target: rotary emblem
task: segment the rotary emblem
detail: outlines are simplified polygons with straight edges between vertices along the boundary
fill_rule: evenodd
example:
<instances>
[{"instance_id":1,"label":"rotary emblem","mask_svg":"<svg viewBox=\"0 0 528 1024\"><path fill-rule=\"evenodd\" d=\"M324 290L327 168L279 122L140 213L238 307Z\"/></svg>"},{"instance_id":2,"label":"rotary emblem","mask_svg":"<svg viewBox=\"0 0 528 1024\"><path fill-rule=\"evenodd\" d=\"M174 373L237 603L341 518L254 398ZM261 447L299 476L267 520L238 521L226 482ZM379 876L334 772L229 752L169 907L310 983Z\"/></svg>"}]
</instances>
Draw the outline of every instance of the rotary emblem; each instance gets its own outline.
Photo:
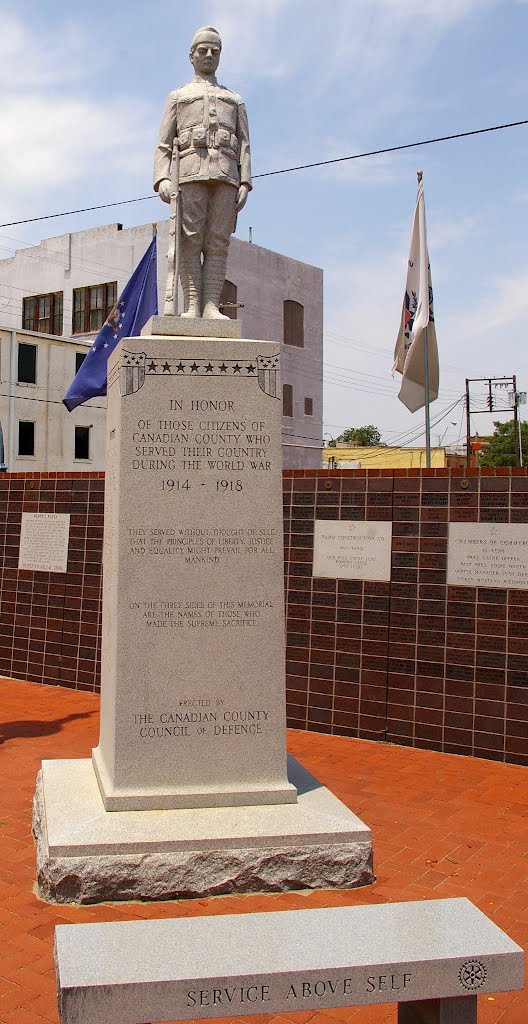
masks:
<instances>
[{"instance_id":1,"label":"rotary emblem","mask_svg":"<svg viewBox=\"0 0 528 1024\"><path fill-rule=\"evenodd\" d=\"M459 971L459 979L462 986L467 990L473 991L481 988L484 984L486 979L487 973L486 967L480 961L474 960L470 960L463 964Z\"/></svg>"}]
</instances>

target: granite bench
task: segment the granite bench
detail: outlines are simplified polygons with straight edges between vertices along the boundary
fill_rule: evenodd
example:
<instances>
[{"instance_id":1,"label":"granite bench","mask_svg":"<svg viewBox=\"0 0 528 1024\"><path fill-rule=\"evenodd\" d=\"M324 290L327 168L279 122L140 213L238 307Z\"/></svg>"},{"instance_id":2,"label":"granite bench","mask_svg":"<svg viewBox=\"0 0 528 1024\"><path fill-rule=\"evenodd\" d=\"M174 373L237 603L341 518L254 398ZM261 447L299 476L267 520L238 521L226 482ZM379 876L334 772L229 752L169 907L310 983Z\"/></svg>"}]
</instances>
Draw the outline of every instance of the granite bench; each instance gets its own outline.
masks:
<instances>
[{"instance_id":1,"label":"granite bench","mask_svg":"<svg viewBox=\"0 0 528 1024\"><path fill-rule=\"evenodd\" d=\"M477 994L522 989L524 982L524 951L466 898L430 901L239 915L56 926L55 957L61 1024L128 1024L256 1014L267 1014L392 1002L398 1003L398 1024L475 1024L477 1017Z\"/></svg>"}]
</instances>

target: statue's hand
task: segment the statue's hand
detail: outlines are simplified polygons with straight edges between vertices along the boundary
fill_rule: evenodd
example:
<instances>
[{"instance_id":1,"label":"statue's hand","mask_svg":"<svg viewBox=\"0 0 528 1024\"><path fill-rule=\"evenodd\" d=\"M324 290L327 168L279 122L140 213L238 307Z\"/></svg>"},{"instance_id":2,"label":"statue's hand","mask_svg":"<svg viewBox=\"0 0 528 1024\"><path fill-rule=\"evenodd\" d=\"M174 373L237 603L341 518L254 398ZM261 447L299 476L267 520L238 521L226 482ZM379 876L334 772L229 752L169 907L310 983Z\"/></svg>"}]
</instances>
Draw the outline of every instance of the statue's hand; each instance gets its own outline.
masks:
<instances>
[{"instance_id":1,"label":"statue's hand","mask_svg":"<svg viewBox=\"0 0 528 1024\"><path fill-rule=\"evenodd\" d=\"M235 207L235 212L236 214L242 210L246 203L248 195L249 190L247 184L241 184L238 189L237 200Z\"/></svg>"},{"instance_id":2,"label":"statue's hand","mask_svg":"<svg viewBox=\"0 0 528 1024\"><path fill-rule=\"evenodd\" d=\"M158 193L161 199L166 203L170 203L171 199L172 184L170 179L163 179L160 183L158 189Z\"/></svg>"}]
</instances>

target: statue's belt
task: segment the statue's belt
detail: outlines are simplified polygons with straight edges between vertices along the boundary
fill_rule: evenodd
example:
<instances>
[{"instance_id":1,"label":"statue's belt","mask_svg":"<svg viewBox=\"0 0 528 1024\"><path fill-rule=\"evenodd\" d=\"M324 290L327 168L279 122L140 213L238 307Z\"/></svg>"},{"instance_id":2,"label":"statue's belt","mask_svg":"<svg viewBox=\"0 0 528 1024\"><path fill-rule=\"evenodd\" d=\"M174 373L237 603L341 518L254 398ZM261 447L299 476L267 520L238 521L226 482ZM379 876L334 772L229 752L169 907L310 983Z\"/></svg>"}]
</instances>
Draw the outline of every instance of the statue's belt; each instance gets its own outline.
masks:
<instances>
[{"instance_id":1,"label":"statue's belt","mask_svg":"<svg viewBox=\"0 0 528 1024\"><path fill-rule=\"evenodd\" d=\"M207 129L200 127L183 130L179 133L177 140L179 150L184 151L188 149L215 148L226 148L238 153L239 143L236 135L228 128L221 127L215 130Z\"/></svg>"}]
</instances>

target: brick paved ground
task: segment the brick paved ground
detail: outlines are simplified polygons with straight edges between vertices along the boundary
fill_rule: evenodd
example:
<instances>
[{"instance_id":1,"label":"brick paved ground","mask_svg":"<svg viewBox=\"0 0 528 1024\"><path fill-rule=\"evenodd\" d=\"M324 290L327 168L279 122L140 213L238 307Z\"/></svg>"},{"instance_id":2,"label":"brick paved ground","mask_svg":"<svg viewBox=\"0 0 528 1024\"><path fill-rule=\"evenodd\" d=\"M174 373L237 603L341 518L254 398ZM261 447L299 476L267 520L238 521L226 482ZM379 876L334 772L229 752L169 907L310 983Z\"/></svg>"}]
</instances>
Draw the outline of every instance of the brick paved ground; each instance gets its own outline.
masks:
<instances>
[{"instance_id":1,"label":"brick paved ground","mask_svg":"<svg viewBox=\"0 0 528 1024\"><path fill-rule=\"evenodd\" d=\"M33 892L35 866L30 824L35 777L42 758L87 757L98 739L98 698L92 694L0 679L0 1024L58 1024L52 951L54 925L63 923L279 910L466 895L526 949L528 945L528 768L352 739L297 731L289 732L289 749L325 784L373 828L376 882L372 887L351 891L323 891L273 895L234 896L148 904L105 904L94 907L52 906L40 901ZM395 1007L377 1006L247 1018L254 1024L333 1024L350 1021L366 1024L396 1024ZM508 993L479 999L479 1024L528 1024L528 991L521 994Z\"/></svg>"}]
</instances>

